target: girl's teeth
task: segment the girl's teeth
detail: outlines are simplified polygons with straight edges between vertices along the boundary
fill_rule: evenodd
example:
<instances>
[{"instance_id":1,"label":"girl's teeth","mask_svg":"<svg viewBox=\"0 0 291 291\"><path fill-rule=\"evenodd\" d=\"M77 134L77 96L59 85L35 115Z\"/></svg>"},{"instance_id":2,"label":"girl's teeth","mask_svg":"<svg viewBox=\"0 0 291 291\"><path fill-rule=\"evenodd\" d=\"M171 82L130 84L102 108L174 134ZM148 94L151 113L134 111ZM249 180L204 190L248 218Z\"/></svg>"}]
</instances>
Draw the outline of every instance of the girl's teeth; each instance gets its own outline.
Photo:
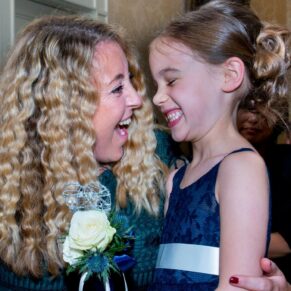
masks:
<instances>
[{"instance_id":1,"label":"girl's teeth","mask_svg":"<svg viewBox=\"0 0 291 291\"><path fill-rule=\"evenodd\" d=\"M180 111L176 111L178 112L171 113L166 116L167 117L167 121L170 121L171 122L179 118L182 114L182 112Z\"/></svg>"}]
</instances>

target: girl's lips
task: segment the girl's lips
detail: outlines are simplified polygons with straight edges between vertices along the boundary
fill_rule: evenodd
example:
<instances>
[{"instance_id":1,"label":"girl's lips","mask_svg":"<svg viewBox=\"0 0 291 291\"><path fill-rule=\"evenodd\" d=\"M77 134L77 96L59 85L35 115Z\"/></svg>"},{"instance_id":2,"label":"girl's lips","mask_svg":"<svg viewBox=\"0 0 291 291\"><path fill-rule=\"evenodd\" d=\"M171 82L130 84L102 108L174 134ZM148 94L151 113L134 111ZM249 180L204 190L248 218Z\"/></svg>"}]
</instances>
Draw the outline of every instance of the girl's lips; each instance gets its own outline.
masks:
<instances>
[{"instance_id":1,"label":"girl's lips","mask_svg":"<svg viewBox=\"0 0 291 291\"><path fill-rule=\"evenodd\" d=\"M174 110L169 110L165 112L164 113L166 119L168 123L168 127L173 127L179 122L182 117L183 114L181 110L179 109L172 109Z\"/></svg>"}]
</instances>

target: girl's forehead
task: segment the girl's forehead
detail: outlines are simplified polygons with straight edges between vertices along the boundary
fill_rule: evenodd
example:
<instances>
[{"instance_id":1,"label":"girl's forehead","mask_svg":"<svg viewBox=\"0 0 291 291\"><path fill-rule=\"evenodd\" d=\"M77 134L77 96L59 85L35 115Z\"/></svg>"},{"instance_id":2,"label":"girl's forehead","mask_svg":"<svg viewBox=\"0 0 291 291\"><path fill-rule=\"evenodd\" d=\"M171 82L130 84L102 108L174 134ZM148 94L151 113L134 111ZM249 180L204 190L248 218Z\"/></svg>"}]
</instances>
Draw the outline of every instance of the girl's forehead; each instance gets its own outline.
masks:
<instances>
[{"instance_id":1,"label":"girl's forehead","mask_svg":"<svg viewBox=\"0 0 291 291\"><path fill-rule=\"evenodd\" d=\"M150 53L154 53L156 52L165 55L170 55L178 57L180 57L183 55L185 55L193 57L195 54L192 49L187 46L180 41L177 40L173 38L159 37L158 37L151 43L150 48Z\"/></svg>"}]
</instances>

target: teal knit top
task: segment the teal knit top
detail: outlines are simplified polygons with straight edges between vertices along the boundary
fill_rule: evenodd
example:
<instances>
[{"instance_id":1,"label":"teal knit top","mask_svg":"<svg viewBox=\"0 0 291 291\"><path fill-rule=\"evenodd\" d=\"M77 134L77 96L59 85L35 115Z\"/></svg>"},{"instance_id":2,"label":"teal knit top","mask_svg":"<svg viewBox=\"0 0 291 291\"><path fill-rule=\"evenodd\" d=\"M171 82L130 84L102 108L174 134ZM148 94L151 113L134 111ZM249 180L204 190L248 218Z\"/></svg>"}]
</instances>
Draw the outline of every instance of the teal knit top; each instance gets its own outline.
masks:
<instances>
[{"instance_id":1,"label":"teal knit top","mask_svg":"<svg viewBox=\"0 0 291 291\"><path fill-rule=\"evenodd\" d=\"M162 224L163 220L163 201L160 207L161 211L158 217L151 216L144 210L139 214L135 213L133 204L129 201L127 207L119 211L126 216L130 225L133 227L135 238L133 249L133 257L137 262L133 269L128 273L129 279L132 283L132 289L136 291L146 290L149 284L152 280L159 244ZM19 277L8 268L5 264L0 262L0 291L69 291L66 285L64 272L56 278L52 278L46 273L41 279L35 279L31 277ZM175 162L175 150L176 146L167 134L161 131L156 132L158 143L156 154L160 156L161 160L168 165L170 165ZM100 176L100 181L110 190L112 197L112 201L114 204L116 187L116 180L111 171L107 170Z\"/></svg>"},{"instance_id":2,"label":"teal knit top","mask_svg":"<svg viewBox=\"0 0 291 291\"><path fill-rule=\"evenodd\" d=\"M158 217L154 217L144 210L143 209L139 215L134 210L134 206L129 200L126 208L120 209L120 214L126 216L131 227L132 225L135 238L133 249L133 256L136 261L136 265L134 267L127 275L127 279L129 279L129 289L137 291L147 290L148 286L152 281L159 246L164 214L163 213L163 200L160 206L160 213ZM175 163L178 151L177 145L172 140L169 135L161 131L157 131L156 136L158 143L156 151L157 154L163 162L169 166ZM107 170L101 175L101 183L108 187L112 195L112 202L114 203L115 198L116 181L111 171Z\"/></svg>"}]
</instances>

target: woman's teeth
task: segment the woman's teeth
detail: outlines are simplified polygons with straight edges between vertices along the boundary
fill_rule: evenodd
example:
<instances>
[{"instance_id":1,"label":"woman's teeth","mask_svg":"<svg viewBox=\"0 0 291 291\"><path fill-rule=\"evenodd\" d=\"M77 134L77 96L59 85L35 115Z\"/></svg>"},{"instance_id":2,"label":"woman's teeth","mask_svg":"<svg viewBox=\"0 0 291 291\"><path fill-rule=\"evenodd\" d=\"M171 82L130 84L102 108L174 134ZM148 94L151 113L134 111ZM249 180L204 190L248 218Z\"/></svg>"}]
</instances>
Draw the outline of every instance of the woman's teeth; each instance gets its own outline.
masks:
<instances>
[{"instance_id":1,"label":"woman's teeth","mask_svg":"<svg viewBox=\"0 0 291 291\"><path fill-rule=\"evenodd\" d=\"M124 127L125 126L129 126L129 125L131 122L131 118L127 118L129 119L124 120L120 122L119 121L119 126Z\"/></svg>"},{"instance_id":2,"label":"woman's teeth","mask_svg":"<svg viewBox=\"0 0 291 291\"><path fill-rule=\"evenodd\" d=\"M127 136L128 132L127 133L127 129L131 122L131 118L127 118L129 119L122 120L121 123L120 121L117 127L117 130L120 136Z\"/></svg>"}]
</instances>

